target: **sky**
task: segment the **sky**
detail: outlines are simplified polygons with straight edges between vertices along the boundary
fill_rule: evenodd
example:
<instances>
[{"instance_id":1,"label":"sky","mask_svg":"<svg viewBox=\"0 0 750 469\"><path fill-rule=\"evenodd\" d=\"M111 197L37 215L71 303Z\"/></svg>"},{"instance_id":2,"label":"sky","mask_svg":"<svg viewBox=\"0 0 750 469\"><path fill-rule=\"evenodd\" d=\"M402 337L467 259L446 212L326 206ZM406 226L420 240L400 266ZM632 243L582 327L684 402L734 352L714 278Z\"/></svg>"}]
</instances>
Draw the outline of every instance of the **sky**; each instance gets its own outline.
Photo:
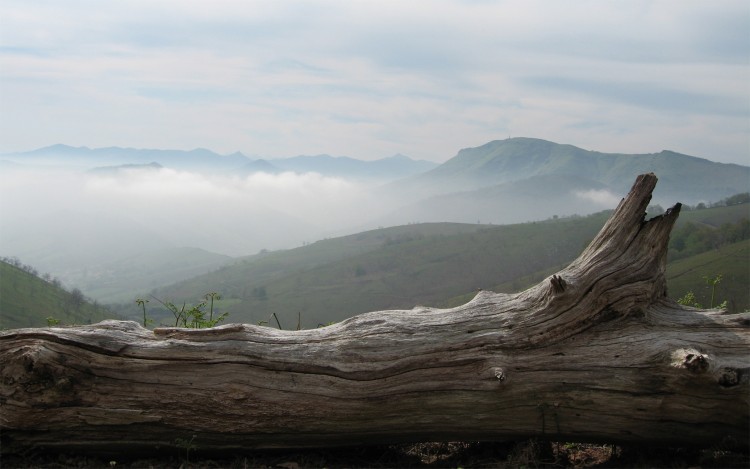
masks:
<instances>
[{"instance_id":1,"label":"sky","mask_svg":"<svg viewBox=\"0 0 750 469\"><path fill-rule=\"evenodd\" d=\"M266 158L326 154L372 160L400 153L418 159L444 162L462 149L509 137L535 137L604 152L649 153L666 149L728 163L750 164L750 1L695 1L491 1L475 0L353 1L349 0L265 1L122 0L117 2L4 0L0 4L0 153L24 151L58 143L76 146L181 149L206 148L225 154L236 152Z\"/></svg>"}]
</instances>

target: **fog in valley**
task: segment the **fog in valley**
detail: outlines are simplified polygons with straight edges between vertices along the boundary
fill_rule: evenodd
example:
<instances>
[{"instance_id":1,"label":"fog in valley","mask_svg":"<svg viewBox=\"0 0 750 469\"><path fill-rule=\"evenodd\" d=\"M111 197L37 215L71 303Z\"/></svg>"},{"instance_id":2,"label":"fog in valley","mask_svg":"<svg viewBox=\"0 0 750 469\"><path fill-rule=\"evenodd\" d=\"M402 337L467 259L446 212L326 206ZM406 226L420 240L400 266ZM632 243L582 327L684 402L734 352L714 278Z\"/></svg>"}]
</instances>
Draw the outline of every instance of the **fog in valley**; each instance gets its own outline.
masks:
<instances>
[{"instance_id":1,"label":"fog in valley","mask_svg":"<svg viewBox=\"0 0 750 469\"><path fill-rule=\"evenodd\" d=\"M66 272L132 255L137 252L189 246L232 256L252 255L262 249L271 250L299 246L327 234L362 225L387 209L369 194L363 184L311 173L252 174L245 177L207 174L169 169L128 169L105 175L76 171L23 168L4 170L0 176L0 193L3 215L0 247L2 254L16 256L42 270L62 275Z\"/></svg>"},{"instance_id":2,"label":"fog in valley","mask_svg":"<svg viewBox=\"0 0 750 469\"><path fill-rule=\"evenodd\" d=\"M365 179L329 176L314 172L265 172L217 171L206 167L187 170L151 165L126 165L86 169L83 162L63 166L64 159L24 164L18 156L15 161L5 160L0 178L0 197L3 215L0 236L0 255L16 258L60 279L64 284L96 291L99 283L116 281L117 275L135 275L134 269L146 269L149 262L133 263L132 258L167 259L162 262L186 262L187 275L213 269L234 259L267 250L291 249L322 239L388 226L422 222L509 223L543 219L556 215L583 214L615 206L620 197L607 190L586 188L568 191L569 197L545 202L528 197L521 199L502 193L490 196L480 191L458 191L447 194L440 184L413 185L412 181L420 176ZM185 258L178 248L204 249L200 262ZM476 200L467 205L466 198Z\"/></svg>"}]
</instances>

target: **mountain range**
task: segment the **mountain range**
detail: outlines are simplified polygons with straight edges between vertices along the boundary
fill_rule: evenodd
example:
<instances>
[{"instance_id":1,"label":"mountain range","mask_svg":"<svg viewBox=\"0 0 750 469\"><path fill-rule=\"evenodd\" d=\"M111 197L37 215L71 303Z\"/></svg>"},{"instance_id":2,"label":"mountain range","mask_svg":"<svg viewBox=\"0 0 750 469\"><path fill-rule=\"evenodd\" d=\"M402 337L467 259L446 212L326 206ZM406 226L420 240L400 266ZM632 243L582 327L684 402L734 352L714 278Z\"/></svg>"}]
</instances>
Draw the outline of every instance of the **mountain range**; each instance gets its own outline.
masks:
<instances>
[{"instance_id":1,"label":"mountain range","mask_svg":"<svg viewBox=\"0 0 750 469\"><path fill-rule=\"evenodd\" d=\"M750 167L733 164L725 164L668 151L650 154L628 154L602 153L533 138L513 138L493 141L478 147L460 150L457 155L438 167L408 179L388 184L385 193L397 193L413 202L404 206L387 218L386 225L413 220L467 222L478 220L509 223L528 220L531 212L538 218L560 215L583 214L614 206L629 189L638 174L653 172L659 177L659 184L654 192L653 203L669 206L678 201L689 205L717 200L738 193L746 192L750 187Z\"/></svg>"},{"instance_id":2,"label":"mountain range","mask_svg":"<svg viewBox=\"0 0 750 469\"><path fill-rule=\"evenodd\" d=\"M602 153L533 138L513 138L464 149L442 164L413 160L402 155L370 161L324 155L272 159L250 158L239 152L224 156L208 150L151 150L111 147L95 149L55 145L28 152L1 155L4 229L0 232L0 255L15 256L102 300L123 299L141 286L136 279L145 271L149 286L156 288L226 264L231 258L267 250L287 249L317 240L385 227L430 222L506 224L593 213L615 207L639 173L654 172L660 178L652 202L667 207L679 201L690 205L718 200L750 189L750 168L666 151L650 154ZM34 181L47 168L73 170L74 176L61 177L58 171ZM142 260L149 257L174 267L162 267ZM325 178L307 178L312 173Z\"/></svg>"},{"instance_id":3,"label":"mountain range","mask_svg":"<svg viewBox=\"0 0 750 469\"><path fill-rule=\"evenodd\" d=\"M571 176L603 184L618 193L626 192L637 174L652 172L659 176L659 190L663 194L688 196L687 204L695 201L697 196L715 200L737 192L746 191L750 178L750 168L746 166L718 163L705 159L665 150L657 153L647 154L631 154L605 153L581 149L572 145L560 144L533 138L510 138L489 142L479 147L460 150L457 155L438 167L411 179L411 184L415 187L433 189L438 182L442 187L441 193L470 190L528 179L539 176Z\"/></svg>"},{"instance_id":4,"label":"mountain range","mask_svg":"<svg viewBox=\"0 0 750 469\"><path fill-rule=\"evenodd\" d=\"M364 161L344 156L334 157L329 155L301 156L273 159L253 159L239 152L227 155L221 155L206 149L182 150L162 150L113 147L92 149L87 147L74 147L61 144L57 144L32 151L0 155L7 164L42 164L54 166L73 166L91 170L109 172L119 169L136 169L140 167L165 167L178 170L197 171L212 173L231 173L244 175L261 172L268 173L280 173L286 171L301 173L314 172L325 176L349 179L386 181L411 176L434 168L438 164L422 160L415 160L400 154L373 161Z\"/></svg>"},{"instance_id":5,"label":"mountain range","mask_svg":"<svg viewBox=\"0 0 750 469\"><path fill-rule=\"evenodd\" d=\"M381 192L414 202L455 193L459 199L467 199L467 192L485 191L468 199L487 200L522 192L520 182L525 180L535 196L560 195L561 191L573 192L606 190L618 196L626 192L637 174L653 172L661 179L653 200L669 203L675 199L688 204L717 200L747 190L750 183L750 167L716 162L667 150L648 154L604 153L533 138L518 137L492 141L477 147L461 149L454 157L441 164L410 158L400 154L373 161L364 161L349 157L334 157L329 155L301 156L273 159L253 159L238 152L228 155L221 155L206 149L183 150L158 150L112 147L94 149L57 144L32 151L0 155L4 163L12 167L25 164L75 165L98 171L121 169L166 167L174 169L233 173L243 175L261 172L273 174L288 171L299 173L313 173L346 179L389 181ZM558 180L550 188L552 178Z\"/></svg>"}]
</instances>

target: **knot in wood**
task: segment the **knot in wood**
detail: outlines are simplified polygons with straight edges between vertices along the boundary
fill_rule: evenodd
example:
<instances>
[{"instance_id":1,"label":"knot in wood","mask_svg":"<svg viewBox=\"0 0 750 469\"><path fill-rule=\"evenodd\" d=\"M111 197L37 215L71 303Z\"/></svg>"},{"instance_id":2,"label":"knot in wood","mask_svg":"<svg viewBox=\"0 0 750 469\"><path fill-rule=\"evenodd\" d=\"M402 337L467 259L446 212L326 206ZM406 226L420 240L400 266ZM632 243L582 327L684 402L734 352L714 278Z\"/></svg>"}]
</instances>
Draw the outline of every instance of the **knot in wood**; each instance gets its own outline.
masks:
<instances>
[{"instance_id":1,"label":"knot in wood","mask_svg":"<svg viewBox=\"0 0 750 469\"><path fill-rule=\"evenodd\" d=\"M704 372L708 369L709 365L708 361L705 356L701 354L688 353L685 358L683 364L685 368L694 373L700 373Z\"/></svg>"},{"instance_id":2,"label":"knot in wood","mask_svg":"<svg viewBox=\"0 0 750 469\"><path fill-rule=\"evenodd\" d=\"M559 294L564 292L567 286L566 282L561 276L554 275L550 278L550 282L552 286L552 289L555 294Z\"/></svg>"},{"instance_id":3,"label":"knot in wood","mask_svg":"<svg viewBox=\"0 0 750 469\"><path fill-rule=\"evenodd\" d=\"M719 379L719 384L724 387L730 387L738 385L740 380L738 370L731 368L727 367L723 369Z\"/></svg>"},{"instance_id":4,"label":"knot in wood","mask_svg":"<svg viewBox=\"0 0 750 469\"><path fill-rule=\"evenodd\" d=\"M497 380L501 382L505 380L507 378L506 377L502 368L495 368L494 371L494 375Z\"/></svg>"}]
</instances>

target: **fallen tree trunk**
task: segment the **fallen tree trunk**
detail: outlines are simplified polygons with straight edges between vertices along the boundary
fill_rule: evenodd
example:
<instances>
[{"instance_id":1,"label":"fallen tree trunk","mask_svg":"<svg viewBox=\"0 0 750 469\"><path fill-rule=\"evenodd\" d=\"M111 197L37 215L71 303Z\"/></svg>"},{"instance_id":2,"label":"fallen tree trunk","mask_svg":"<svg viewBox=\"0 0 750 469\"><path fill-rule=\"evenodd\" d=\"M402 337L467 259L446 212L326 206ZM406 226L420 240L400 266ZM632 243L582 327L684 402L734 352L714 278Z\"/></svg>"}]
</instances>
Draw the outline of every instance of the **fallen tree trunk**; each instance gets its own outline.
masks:
<instances>
[{"instance_id":1,"label":"fallen tree trunk","mask_svg":"<svg viewBox=\"0 0 750 469\"><path fill-rule=\"evenodd\" d=\"M747 448L750 410L750 314L732 315L683 307L666 298L665 265L669 233L680 211L679 203L660 217L645 221L645 211L657 179L653 174L639 176L630 192L586 250L570 266L525 292L509 295L482 291L466 305L446 310L418 307L410 311L385 311L363 314L322 329L289 331L235 323L204 330L171 328L145 329L134 322L108 321L89 326L11 330L0 333L2 450L8 452L38 448L105 452L142 451L192 442L202 449L282 448L447 440L500 440L534 436L566 441L642 442L708 446L723 441Z\"/></svg>"}]
</instances>

